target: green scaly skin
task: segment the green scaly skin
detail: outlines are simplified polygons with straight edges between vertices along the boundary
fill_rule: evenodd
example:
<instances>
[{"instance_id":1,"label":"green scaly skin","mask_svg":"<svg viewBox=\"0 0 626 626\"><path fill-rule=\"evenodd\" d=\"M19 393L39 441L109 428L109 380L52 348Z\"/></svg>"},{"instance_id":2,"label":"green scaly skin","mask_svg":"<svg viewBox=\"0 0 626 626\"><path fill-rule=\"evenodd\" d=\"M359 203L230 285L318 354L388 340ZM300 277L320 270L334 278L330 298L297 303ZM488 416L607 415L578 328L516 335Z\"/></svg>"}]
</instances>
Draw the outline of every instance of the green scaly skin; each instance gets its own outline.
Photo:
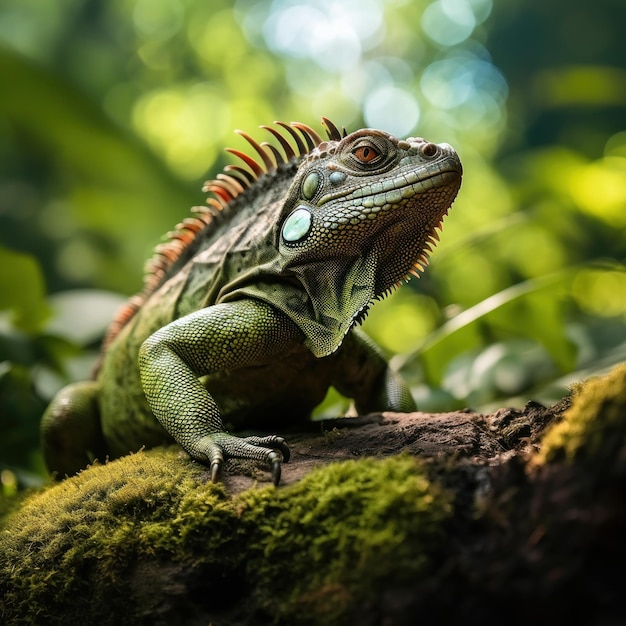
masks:
<instances>
[{"instance_id":1,"label":"green scaly skin","mask_svg":"<svg viewBox=\"0 0 626 626\"><path fill-rule=\"evenodd\" d=\"M195 459L210 466L215 481L226 457L253 459L272 469L274 484L279 482L281 461L288 461L289 449L281 436L239 438L226 432L225 427L275 427L309 417L331 386L354 400L358 413L416 410L407 384L389 368L379 349L356 326L374 300L381 298L409 274L423 268L441 222L459 190L462 170L458 156L448 144L435 145L417 137L400 141L382 131L364 129L342 137L333 125L325 142L310 129L294 125L309 145L297 158L288 147L276 166L264 158L266 172L257 172L252 183L233 175L223 211L194 236L141 298L141 305L112 333L96 380L67 386L55 398L41 420L47 466L60 477L78 472L93 458L113 458L174 439ZM270 152L248 139L262 158ZM231 191L240 181L245 190Z\"/></svg>"}]
</instances>

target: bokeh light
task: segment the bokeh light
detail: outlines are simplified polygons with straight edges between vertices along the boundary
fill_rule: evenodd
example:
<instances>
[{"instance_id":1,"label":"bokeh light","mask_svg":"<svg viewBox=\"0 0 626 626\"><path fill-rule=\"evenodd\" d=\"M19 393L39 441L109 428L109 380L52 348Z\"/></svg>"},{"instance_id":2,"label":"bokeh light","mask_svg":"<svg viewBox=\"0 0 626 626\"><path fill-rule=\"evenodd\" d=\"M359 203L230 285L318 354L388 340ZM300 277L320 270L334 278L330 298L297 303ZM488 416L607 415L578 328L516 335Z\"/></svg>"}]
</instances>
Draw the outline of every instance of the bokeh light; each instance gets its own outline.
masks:
<instances>
[{"instance_id":1,"label":"bokeh light","mask_svg":"<svg viewBox=\"0 0 626 626\"><path fill-rule=\"evenodd\" d=\"M595 315L604 317L621 316L626 316L626 271L603 271L590 269L581 271L575 278L572 289L572 293L577 303L583 310Z\"/></svg>"},{"instance_id":2,"label":"bokeh light","mask_svg":"<svg viewBox=\"0 0 626 626\"><path fill-rule=\"evenodd\" d=\"M615 228L626 228L626 158L615 156L611 156L583 165L572 175L570 188L573 199L584 211L608 223Z\"/></svg>"},{"instance_id":3,"label":"bokeh light","mask_svg":"<svg viewBox=\"0 0 626 626\"><path fill-rule=\"evenodd\" d=\"M185 177L198 177L216 160L217 152L214 147L214 141L222 137L224 128L229 127L231 123L228 106L210 84L199 83L184 89L173 89L167 88L148 93L137 102L134 113L134 122L136 127L165 158L171 167Z\"/></svg>"},{"instance_id":4,"label":"bokeh light","mask_svg":"<svg viewBox=\"0 0 626 626\"><path fill-rule=\"evenodd\" d=\"M402 88L390 86L384 86L367 96L364 102L363 113L366 125L373 128L382 128L399 137L405 137L417 126L420 114L419 105L411 93Z\"/></svg>"},{"instance_id":5,"label":"bokeh light","mask_svg":"<svg viewBox=\"0 0 626 626\"><path fill-rule=\"evenodd\" d=\"M338 110L347 113L349 122L359 109L367 126L382 128L400 136L416 133L423 134L420 125L423 119L425 130L435 127L454 129L454 137L486 135L502 124L508 91L506 83L479 42L471 39L476 27L483 23L491 12L491 0L437 0L431 3L423 3L413 16L421 16L417 23L391 21L389 6L403 3L385 3L380 0L338 2L305 0L277 0L263 4L245 0L238 0L237 5L239 19L249 41L258 46L266 46L275 54L285 58L288 84L292 90L310 99L312 115ZM435 41L437 46L428 46L427 41Z\"/></svg>"},{"instance_id":6,"label":"bokeh light","mask_svg":"<svg viewBox=\"0 0 626 626\"><path fill-rule=\"evenodd\" d=\"M427 36L443 46L452 46L461 43L469 38L476 25L476 21L468 3L438 0L427 6L422 17L422 30Z\"/></svg>"},{"instance_id":7,"label":"bokeh light","mask_svg":"<svg viewBox=\"0 0 626 626\"><path fill-rule=\"evenodd\" d=\"M162 0L158 2L154 2L151 0L136 0L133 10L133 21L139 33L144 37L160 41L170 38L181 28L184 22L184 6L180 0Z\"/></svg>"}]
</instances>

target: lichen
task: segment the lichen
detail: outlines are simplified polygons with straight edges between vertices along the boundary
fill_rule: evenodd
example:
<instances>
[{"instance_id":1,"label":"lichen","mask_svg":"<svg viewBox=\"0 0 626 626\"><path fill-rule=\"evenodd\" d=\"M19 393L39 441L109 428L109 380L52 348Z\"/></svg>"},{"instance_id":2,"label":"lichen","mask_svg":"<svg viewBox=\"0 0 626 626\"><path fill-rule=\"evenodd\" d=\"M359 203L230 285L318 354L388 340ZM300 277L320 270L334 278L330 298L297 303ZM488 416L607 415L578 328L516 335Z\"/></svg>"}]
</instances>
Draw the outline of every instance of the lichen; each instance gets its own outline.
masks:
<instances>
[{"instance_id":1,"label":"lichen","mask_svg":"<svg viewBox=\"0 0 626 626\"><path fill-rule=\"evenodd\" d=\"M603 473L610 472L614 462L618 462L626 449L626 363L616 367L606 376L593 378L577 386L573 391L572 405L565 413L562 421L554 425L543 438L542 447L535 460L539 465L562 460L596 465L598 470Z\"/></svg>"},{"instance_id":2,"label":"lichen","mask_svg":"<svg viewBox=\"0 0 626 626\"><path fill-rule=\"evenodd\" d=\"M315 624L342 623L342 617L368 598L382 582L420 579L427 573L433 555L444 539L444 525L452 513L451 495L430 481L423 465L408 456L340 462L313 471L297 484L283 488L257 487L229 497L222 486L208 483L206 470L174 449L146 451L90 469L32 496L4 521L0 542L0 621L11 623L29 622L66 623L73 618L104 623L133 623L149 613L149 602L133 588L142 565L178 564L185 577L181 584L193 579L207 616L224 609L226 602L245 604L249 613L263 616L264 623ZM228 598L220 597L219 589L228 589ZM167 592L154 588L154 594L166 596Z\"/></svg>"}]
</instances>

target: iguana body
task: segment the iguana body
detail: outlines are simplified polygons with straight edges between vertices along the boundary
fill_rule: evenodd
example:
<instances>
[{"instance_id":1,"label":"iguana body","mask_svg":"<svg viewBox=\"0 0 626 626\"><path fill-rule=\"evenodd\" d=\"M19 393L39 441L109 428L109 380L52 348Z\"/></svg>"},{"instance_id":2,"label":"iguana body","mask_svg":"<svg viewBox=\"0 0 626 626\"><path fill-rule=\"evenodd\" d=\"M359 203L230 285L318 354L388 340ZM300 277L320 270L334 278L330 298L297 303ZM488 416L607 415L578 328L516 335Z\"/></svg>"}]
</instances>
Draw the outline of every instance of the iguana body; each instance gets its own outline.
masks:
<instances>
[{"instance_id":1,"label":"iguana body","mask_svg":"<svg viewBox=\"0 0 626 626\"><path fill-rule=\"evenodd\" d=\"M272 467L276 483L280 474L280 461L288 459L288 448L280 436L240 438L225 433L225 427L275 427L309 415L331 386L354 400L358 411L411 410L416 406L404 381L390 370L376 347L355 327L371 303L424 265L438 228L461 184L461 164L453 148L412 137L402 142L381 131L365 129L343 136L329 120L323 120L330 140L324 142L311 128L298 124L267 127L282 148L259 144L243 133L264 164L234 150L248 168L230 166L204 189L214 194L205 207L179 225L152 260L144 291L132 299L111 326L96 381L71 385L60 392L43 416L42 427L45 457L50 469L61 475L78 472L92 456L112 458L174 439L194 458L211 466L214 480L225 457L252 458Z\"/></svg>"}]
</instances>

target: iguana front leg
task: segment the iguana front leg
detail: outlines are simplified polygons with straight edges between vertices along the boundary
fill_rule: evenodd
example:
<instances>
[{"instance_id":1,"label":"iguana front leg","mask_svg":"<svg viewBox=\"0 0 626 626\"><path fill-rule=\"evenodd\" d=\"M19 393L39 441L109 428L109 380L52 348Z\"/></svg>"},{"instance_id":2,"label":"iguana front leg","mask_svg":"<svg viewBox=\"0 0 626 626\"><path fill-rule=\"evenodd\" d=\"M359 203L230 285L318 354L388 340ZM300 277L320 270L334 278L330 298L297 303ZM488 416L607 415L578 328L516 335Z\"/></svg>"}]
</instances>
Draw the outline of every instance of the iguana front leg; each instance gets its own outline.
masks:
<instances>
[{"instance_id":1,"label":"iguana front leg","mask_svg":"<svg viewBox=\"0 0 626 626\"><path fill-rule=\"evenodd\" d=\"M301 332L291 320L268 305L254 300L243 300L209 307L175 320L152 335L142 345L139 356L139 365L143 389L152 411L166 431L195 459L210 465L212 480L216 481L224 459L230 457L245 458L264 462L271 467L274 483L279 482L281 460L288 461L289 450L283 438L276 436L239 438L225 433L220 408L198 378L216 372L266 364L297 342L301 341Z\"/></svg>"},{"instance_id":2,"label":"iguana front leg","mask_svg":"<svg viewBox=\"0 0 626 626\"><path fill-rule=\"evenodd\" d=\"M346 337L337 356L335 376L332 384L340 393L355 400L356 409L359 414L382 411L411 412L417 408L408 386L401 376L391 370L380 349L369 337L358 328L353 328Z\"/></svg>"}]
</instances>

